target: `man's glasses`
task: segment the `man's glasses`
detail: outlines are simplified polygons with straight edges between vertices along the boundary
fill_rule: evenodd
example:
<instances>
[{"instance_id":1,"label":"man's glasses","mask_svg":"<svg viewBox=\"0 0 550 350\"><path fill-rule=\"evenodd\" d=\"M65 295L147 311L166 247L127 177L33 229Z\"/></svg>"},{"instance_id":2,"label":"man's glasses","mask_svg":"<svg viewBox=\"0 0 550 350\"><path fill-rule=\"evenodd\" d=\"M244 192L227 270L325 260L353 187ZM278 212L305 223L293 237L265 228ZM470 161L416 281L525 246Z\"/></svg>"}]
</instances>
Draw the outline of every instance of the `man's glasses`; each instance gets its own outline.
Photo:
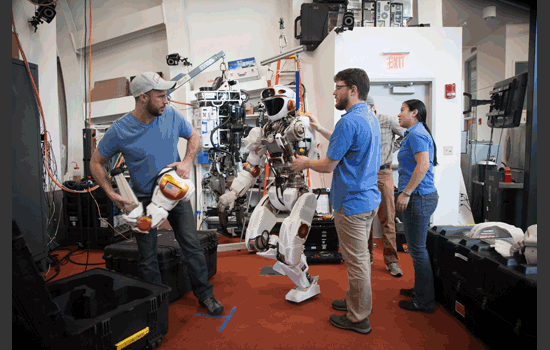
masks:
<instances>
[{"instance_id":1,"label":"man's glasses","mask_svg":"<svg viewBox=\"0 0 550 350\"><path fill-rule=\"evenodd\" d=\"M339 90L341 88L346 87L350 87L347 85L335 85L335 90Z\"/></svg>"}]
</instances>

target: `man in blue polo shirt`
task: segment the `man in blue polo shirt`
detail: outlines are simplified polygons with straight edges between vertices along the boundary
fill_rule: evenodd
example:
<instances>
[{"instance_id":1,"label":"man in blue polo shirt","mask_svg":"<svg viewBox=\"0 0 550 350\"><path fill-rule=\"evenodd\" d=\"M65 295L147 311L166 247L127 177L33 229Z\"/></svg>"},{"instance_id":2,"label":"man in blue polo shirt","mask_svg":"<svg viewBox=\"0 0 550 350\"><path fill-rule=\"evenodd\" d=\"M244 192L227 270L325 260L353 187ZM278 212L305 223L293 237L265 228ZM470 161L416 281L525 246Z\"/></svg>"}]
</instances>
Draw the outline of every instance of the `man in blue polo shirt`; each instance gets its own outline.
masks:
<instances>
[{"instance_id":1,"label":"man in blue polo shirt","mask_svg":"<svg viewBox=\"0 0 550 350\"><path fill-rule=\"evenodd\" d=\"M307 168L324 173L333 172L330 198L330 202L334 210L334 218L343 258L346 264L349 284L344 300L336 300L331 304L335 310L347 311L346 315L331 315L330 320L334 326L366 334L372 331L368 317L372 311L372 300L370 264L368 241L372 223L382 198L377 185L377 174L380 168L381 134L378 120L369 110L366 102L370 86L369 78L364 70L356 68L350 68L337 73L334 78L335 86L334 92L336 109L347 111L336 124L333 133L321 127L315 117L310 116L312 126L325 137L330 140L326 158L314 160L299 155L289 168L294 171L300 171Z\"/></svg>"},{"instance_id":2,"label":"man in blue polo shirt","mask_svg":"<svg viewBox=\"0 0 550 350\"><path fill-rule=\"evenodd\" d=\"M100 141L90 161L90 169L94 178L117 207L124 211L124 204L131 204L114 190L104 167L115 154L122 153L129 169L131 186L138 199L144 203L144 208L150 203L152 191L158 173L166 167L175 167L177 175L183 178L188 178L200 143L200 137L196 131L181 113L168 104L167 91L175 86L176 82L163 80L157 73L148 72L137 75L130 84L130 90L136 101L135 109L114 122ZM197 235L192 207L190 201L181 201L169 212L168 221L181 248L187 265L194 295L198 298L200 305L207 308L210 315L217 315L223 311L223 305L213 296L213 287L208 281L208 272L205 257ZM154 283L162 284L157 255L157 229L151 229L147 234L135 233L138 250L138 271L141 278ZM180 138L187 139L187 149L184 159L180 160L177 145Z\"/></svg>"}]
</instances>

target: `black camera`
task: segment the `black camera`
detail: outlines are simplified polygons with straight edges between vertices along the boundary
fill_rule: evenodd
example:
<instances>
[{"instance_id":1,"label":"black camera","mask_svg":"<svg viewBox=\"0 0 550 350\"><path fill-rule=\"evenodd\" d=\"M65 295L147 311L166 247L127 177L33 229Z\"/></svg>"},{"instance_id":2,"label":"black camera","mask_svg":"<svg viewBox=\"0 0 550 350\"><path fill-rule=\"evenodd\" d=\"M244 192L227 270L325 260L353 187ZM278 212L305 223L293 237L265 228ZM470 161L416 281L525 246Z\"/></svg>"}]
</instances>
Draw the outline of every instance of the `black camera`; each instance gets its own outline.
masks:
<instances>
[{"instance_id":1,"label":"black camera","mask_svg":"<svg viewBox=\"0 0 550 350\"><path fill-rule=\"evenodd\" d=\"M183 62L183 65L185 66L189 66L193 65L189 62L188 63L188 58L180 58L182 57L178 54L177 53L173 54L170 54L166 56L166 61L169 66L176 66L181 62Z\"/></svg>"},{"instance_id":2,"label":"black camera","mask_svg":"<svg viewBox=\"0 0 550 350\"><path fill-rule=\"evenodd\" d=\"M170 54L166 56L166 61L169 66L177 66L181 60L181 58L179 54L175 53L176 54Z\"/></svg>"},{"instance_id":3,"label":"black camera","mask_svg":"<svg viewBox=\"0 0 550 350\"><path fill-rule=\"evenodd\" d=\"M42 22L50 23L54 18L56 14L55 5L56 4L50 4L46 6L40 5L39 5L36 11L34 16L29 20L29 23L35 28L35 32L37 31L37 27L38 25L44 23Z\"/></svg>"},{"instance_id":4,"label":"black camera","mask_svg":"<svg viewBox=\"0 0 550 350\"><path fill-rule=\"evenodd\" d=\"M335 29L336 33L340 33L347 30L353 30L355 21L353 12L349 11L345 13L344 13L341 27Z\"/></svg>"}]
</instances>

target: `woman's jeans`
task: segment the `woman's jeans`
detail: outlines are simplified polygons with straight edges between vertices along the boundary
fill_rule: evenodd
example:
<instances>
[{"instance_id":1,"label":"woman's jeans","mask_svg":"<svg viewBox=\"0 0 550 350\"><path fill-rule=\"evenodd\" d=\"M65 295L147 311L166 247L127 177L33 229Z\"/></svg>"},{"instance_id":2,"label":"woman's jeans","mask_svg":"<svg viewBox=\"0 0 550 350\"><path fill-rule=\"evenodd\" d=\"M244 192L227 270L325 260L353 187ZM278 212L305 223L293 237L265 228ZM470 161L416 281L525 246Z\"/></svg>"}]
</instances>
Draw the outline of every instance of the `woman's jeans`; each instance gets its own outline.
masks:
<instances>
[{"instance_id":1,"label":"woman's jeans","mask_svg":"<svg viewBox=\"0 0 550 350\"><path fill-rule=\"evenodd\" d=\"M403 213L404 231L408 246L408 250L412 258L415 275L415 281L413 290L415 295L414 300L423 307L433 307L435 302L434 279L429 256L426 247L427 232L430 222L430 218L437 206L439 197L436 191L422 196L417 194L412 194L407 207Z\"/></svg>"},{"instance_id":2,"label":"woman's jeans","mask_svg":"<svg viewBox=\"0 0 550 350\"><path fill-rule=\"evenodd\" d=\"M173 230L174 236L182 250L183 256L185 259L194 295L201 301L213 296L213 286L208 281L208 273L206 261L196 230L194 216L190 201L180 201L169 213L168 220ZM138 249L138 270L140 278L152 283L163 284L167 284L167 281L162 281L157 255L157 229L151 229L148 234L134 233L136 238ZM186 276L180 275L173 278L184 279ZM147 203L149 201L143 203L145 208Z\"/></svg>"}]
</instances>

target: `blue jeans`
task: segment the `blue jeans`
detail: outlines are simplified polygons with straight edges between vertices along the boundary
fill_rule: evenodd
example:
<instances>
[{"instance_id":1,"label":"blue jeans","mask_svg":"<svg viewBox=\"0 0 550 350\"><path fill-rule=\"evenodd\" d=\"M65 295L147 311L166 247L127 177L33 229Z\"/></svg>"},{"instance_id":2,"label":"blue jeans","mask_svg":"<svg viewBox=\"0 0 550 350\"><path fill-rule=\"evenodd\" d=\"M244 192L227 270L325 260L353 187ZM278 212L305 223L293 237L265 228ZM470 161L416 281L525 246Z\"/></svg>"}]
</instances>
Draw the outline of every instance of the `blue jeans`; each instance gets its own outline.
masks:
<instances>
[{"instance_id":1,"label":"blue jeans","mask_svg":"<svg viewBox=\"0 0 550 350\"><path fill-rule=\"evenodd\" d=\"M432 307L435 303L434 279L429 256L426 247L427 232L430 224L430 218L437 206L439 197L437 191L435 192L421 196L422 195L412 194L407 207L403 213L404 231L408 246L409 252L413 260L413 264L415 275L415 281L413 290L415 294L414 300L423 307Z\"/></svg>"},{"instance_id":2,"label":"blue jeans","mask_svg":"<svg viewBox=\"0 0 550 350\"><path fill-rule=\"evenodd\" d=\"M194 295L201 301L213 296L213 288L212 284L208 282L208 271L205 257L198 238L194 220L194 216L192 207L189 201L184 202L180 201L169 213L168 220L173 230L175 238L178 242L182 250L182 254L185 259ZM157 257L157 229L151 229L148 234L143 234L135 232L138 250L138 271L141 279L154 283L162 284L162 280ZM149 201L144 201L144 207L148 206ZM177 276L177 278L185 279L185 276Z\"/></svg>"}]
</instances>

